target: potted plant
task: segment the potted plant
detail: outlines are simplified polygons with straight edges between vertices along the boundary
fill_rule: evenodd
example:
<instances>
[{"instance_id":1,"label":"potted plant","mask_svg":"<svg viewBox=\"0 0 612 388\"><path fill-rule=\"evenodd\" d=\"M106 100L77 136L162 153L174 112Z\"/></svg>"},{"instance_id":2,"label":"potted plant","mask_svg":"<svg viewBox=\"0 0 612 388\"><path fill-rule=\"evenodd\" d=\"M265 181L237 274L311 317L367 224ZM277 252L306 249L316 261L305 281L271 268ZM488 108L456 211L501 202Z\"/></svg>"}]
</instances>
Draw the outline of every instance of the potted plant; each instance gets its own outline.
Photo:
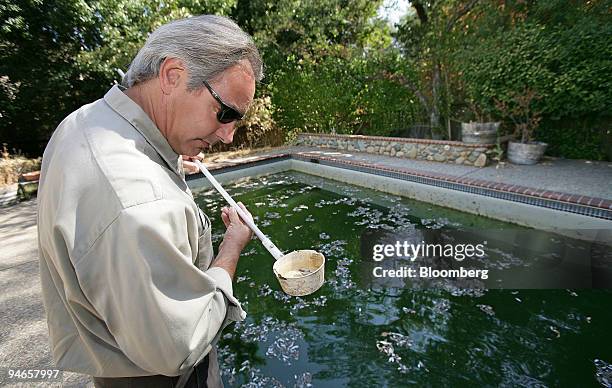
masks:
<instances>
[{"instance_id":1,"label":"potted plant","mask_svg":"<svg viewBox=\"0 0 612 388\"><path fill-rule=\"evenodd\" d=\"M462 122L461 125L461 132L462 142L467 143L490 144L496 144L500 122L492 122L490 114L486 113L476 105L472 99L468 100L468 104L472 113L476 117L476 121Z\"/></svg>"},{"instance_id":2,"label":"potted plant","mask_svg":"<svg viewBox=\"0 0 612 388\"><path fill-rule=\"evenodd\" d=\"M541 120L541 113L533 108L533 102L539 98L534 90L526 89L523 92L512 95L509 103L504 101L496 100L496 107L502 114L513 122L514 126L514 137L521 141L509 141L507 153L507 157L510 162L515 164L528 165L536 164L542 157L548 145L546 143L535 141L534 134Z\"/></svg>"}]
</instances>

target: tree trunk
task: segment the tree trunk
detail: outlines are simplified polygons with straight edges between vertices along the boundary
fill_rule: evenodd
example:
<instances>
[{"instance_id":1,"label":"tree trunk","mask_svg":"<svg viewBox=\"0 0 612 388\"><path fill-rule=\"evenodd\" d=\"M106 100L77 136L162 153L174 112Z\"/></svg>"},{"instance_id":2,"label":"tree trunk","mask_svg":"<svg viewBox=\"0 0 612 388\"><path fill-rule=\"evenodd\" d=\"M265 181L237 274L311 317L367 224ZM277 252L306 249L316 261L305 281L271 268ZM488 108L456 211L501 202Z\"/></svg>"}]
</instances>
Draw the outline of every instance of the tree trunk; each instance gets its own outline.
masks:
<instances>
[{"instance_id":1,"label":"tree trunk","mask_svg":"<svg viewBox=\"0 0 612 388\"><path fill-rule=\"evenodd\" d=\"M433 72L432 77L432 96L430 116L430 123L431 127L432 139L434 135L434 128L438 128L440 124L439 99L439 95L441 83L440 70L440 65L438 60L434 60Z\"/></svg>"}]
</instances>

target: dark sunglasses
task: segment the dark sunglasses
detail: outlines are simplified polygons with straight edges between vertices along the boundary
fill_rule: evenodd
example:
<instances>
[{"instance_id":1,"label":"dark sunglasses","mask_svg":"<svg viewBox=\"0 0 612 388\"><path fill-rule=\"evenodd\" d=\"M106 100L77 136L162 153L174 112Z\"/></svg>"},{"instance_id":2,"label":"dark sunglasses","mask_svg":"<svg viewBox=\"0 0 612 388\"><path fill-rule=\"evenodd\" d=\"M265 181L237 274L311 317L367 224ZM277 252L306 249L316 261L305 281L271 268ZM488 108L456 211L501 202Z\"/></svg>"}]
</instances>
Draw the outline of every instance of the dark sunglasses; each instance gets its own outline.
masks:
<instances>
[{"instance_id":1,"label":"dark sunglasses","mask_svg":"<svg viewBox=\"0 0 612 388\"><path fill-rule=\"evenodd\" d=\"M202 81L207 88L211 94L220 105L221 109L217 113L217 120L221 123L225 124L240 120L245 116L237 110L223 101L220 97L212 88L207 81Z\"/></svg>"}]
</instances>

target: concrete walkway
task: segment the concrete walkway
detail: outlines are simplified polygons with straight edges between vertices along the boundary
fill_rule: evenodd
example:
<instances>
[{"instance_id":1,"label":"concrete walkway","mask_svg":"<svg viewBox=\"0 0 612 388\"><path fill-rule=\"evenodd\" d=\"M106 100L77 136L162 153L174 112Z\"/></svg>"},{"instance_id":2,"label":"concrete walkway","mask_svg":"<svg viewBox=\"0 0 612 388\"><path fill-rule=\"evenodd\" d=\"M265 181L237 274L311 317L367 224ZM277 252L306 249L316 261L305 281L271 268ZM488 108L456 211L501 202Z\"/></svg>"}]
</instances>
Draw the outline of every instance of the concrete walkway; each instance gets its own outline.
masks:
<instances>
[{"instance_id":1,"label":"concrete walkway","mask_svg":"<svg viewBox=\"0 0 612 388\"><path fill-rule=\"evenodd\" d=\"M48 334L40 288L36 230L36 199L9 206L0 207L0 280L0 368L23 368L32 369L53 368L48 338ZM10 384L14 386L33 387L72 386L76 387L93 386L88 376L63 372L63 383L34 383ZM0 386L6 385L5 376L0 376Z\"/></svg>"},{"instance_id":2,"label":"concrete walkway","mask_svg":"<svg viewBox=\"0 0 612 388\"><path fill-rule=\"evenodd\" d=\"M36 235L36 199L7 206L0 207L0 368L36 368L51 367L52 363L48 341L48 336L40 290ZM458 176L465 176L498 182L603 198L612 200L612 163L547 158L540 164L533 166L517 166L509 164L479 168L424 161L403 159L363 153L352 153L304 147L281 147L253 153L229 153L212 155L205 160L213 168L225 165L238 164L262 157L301 152L394 167L401 167L427 172L435 172ZM93 386L88 376L65 372L63 384L28 383L21 386ZM0 375L0 385L6 384Z\"/></svg>"},{"instance_id":3,"label":"concrete walkway","mask_svg":"<svg viewBox=\"0 0 612 388\"><path fill-rule=\"evenodd\" d=\"M478 179L494 182L533 188L612 200L612 162L606 162L564 159L547 157L535 166L521 166L508 163L490 165L483 168L419 160L399 158L375 154L341 151L330 149L307 147L279 147L260 152L256 152L227 160L220 155L216 155L206 160L218 165L238 164L258 157L297 153L310 153L344 160L360 162L381 166L407 168L423 172L438 173L460 177Z\"/></svg>"}]
</instances>

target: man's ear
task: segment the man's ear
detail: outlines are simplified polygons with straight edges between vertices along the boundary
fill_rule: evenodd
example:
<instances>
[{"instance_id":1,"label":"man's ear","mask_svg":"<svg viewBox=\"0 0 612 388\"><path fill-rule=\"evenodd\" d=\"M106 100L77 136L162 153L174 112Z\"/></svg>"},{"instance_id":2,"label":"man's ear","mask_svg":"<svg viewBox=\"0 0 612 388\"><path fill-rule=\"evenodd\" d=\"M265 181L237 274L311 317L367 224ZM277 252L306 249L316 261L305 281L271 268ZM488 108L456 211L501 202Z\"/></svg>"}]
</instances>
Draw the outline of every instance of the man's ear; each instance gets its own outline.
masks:
<instances>
[{"instance_id":1,"label":"man's ear","mask_svg":"<svg viewBox=\"0 0 612 388\"><path fill-rule=\"evenodd\" d=\"M168 95L175 89L179 88L182 83L186 81L186 73L184 64L180 59L174 58L165 58L160 66L159 76L160 84L163 94Z\"/></svg>"}]
</instances>

